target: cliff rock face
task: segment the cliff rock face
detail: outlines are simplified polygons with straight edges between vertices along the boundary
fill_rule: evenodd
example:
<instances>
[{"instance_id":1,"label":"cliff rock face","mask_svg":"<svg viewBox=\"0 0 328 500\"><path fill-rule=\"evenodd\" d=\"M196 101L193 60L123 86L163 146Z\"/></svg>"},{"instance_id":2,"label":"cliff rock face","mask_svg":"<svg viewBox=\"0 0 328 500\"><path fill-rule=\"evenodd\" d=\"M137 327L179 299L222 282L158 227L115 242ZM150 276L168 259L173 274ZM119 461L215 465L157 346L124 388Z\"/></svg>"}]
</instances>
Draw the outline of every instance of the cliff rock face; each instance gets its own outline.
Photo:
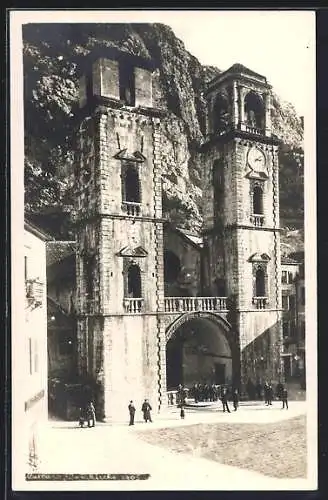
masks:
<instances>
[{"instance_id":1,"label":"cliff rock face","mask_svg":"<svg viewBox=\"0 0 328 500\"><path fill-rule=\"evenodd\" d=\"M196 159L198 146L205 132L206 107L202 95L207 83L221 71L214 67L204 66L185 49L183 42L176 37L170 27L160 24L58 24L34 25L25 25L23 32L24 49L25 105L26 128L25 146L26 150L25 179L26 210L30 213L36 213L48 206L71 206L70 189L68 180L72 156L72 138L74 131L74 115L77 105L78 94L76 69L87 53L97 46L112 47L153 60L158 68L155 77L158 81L158 92L155 97L156 103L167 109L168 113L164 123L165 141L165 168L163 174L163 210L175 224L188 229L198 230L202 222L201 207L201 175ZM284 140L285 154L293 156L295 150L301 151L303 134L301 121L291 105L280 103L279 98L275 96L272 113L274 132ZM298 203L302 203L302 175L300 181L293 188L300 192ZM282 194L282 211L290 198ZM284 184L280 190L284 193Z\"/></svg>"}]
</instances>

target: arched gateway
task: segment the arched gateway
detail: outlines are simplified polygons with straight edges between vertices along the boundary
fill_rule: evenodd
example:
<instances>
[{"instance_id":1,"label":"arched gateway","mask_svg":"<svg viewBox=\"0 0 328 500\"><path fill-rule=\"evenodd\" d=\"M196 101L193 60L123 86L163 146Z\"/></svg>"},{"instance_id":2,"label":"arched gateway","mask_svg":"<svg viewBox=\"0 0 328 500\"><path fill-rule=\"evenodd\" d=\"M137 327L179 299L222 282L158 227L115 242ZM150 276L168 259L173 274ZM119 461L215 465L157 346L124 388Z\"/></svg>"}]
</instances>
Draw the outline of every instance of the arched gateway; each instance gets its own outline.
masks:
<instances>
[{"instance_id":1,"label":"arched gateway","mask_svg":"<svg viewBox=\"0 0 328 500\"><path fill-rule=\"evenodd\" d=\"M167 390L175 390L180 383L189 388L195 383L235 384L239 385L240 369L240 359L238 347L232 328L228 321L218 314L198 311L200 312L189 312L182 315L166 328L166 360Z\"/></svg>"}]
</instances>

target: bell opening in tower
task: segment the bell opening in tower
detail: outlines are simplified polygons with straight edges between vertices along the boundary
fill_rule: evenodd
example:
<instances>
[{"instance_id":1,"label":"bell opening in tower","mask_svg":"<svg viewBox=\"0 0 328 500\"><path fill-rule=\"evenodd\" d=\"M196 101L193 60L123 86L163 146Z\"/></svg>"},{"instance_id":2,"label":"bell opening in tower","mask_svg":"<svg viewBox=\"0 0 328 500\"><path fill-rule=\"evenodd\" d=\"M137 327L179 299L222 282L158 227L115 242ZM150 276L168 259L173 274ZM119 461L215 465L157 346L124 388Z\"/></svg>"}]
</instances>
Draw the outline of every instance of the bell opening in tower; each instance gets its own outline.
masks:
<instances>
[{"instance_id":1,"label":"bell opening in tower","mask_svg":"<svg viewBox=\"0 0 328 500\"><path fill-rule=\"evenodd\" d=\"M265 118L264 105L262 100L260 96L251 90L246 96L244 101L244 105L246 121L247 125L256 128L260 130L264 130Z\"/></svg>"},{"instance_id":2,"label":"bell opening in tower","mask_svg":"<svg viewBox=\"0 0 328 500\"><path fill-rule=\"evenodd\" d=\"M218 95L214 103L213 110L213 123L214 133L219 133L225 130L229 123L229 106L228 99L222 95Z\"/></svg>"},{"instance_id":3,"label":"bell opening in tower","mask_svg":"<svg viewBox=\"0 0 328 500\"><path fill-rule=\"evenodd\" d=\"M120 64L119 76L119 80L120 100L123 101L125 105L130 106L135 106L135 80L134 67L131 65L125 62Z\"/></svg>"}]
</instances>

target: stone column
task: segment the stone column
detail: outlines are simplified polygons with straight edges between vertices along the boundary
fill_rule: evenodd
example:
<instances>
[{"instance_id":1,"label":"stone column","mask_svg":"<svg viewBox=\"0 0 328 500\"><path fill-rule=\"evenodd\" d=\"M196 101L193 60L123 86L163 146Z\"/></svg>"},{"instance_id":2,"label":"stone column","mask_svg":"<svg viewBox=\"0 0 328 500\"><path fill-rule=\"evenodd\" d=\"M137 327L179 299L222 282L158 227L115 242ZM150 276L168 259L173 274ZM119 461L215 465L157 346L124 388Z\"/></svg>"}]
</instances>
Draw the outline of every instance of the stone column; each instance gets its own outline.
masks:
<instances>
[{"instance_id":1,"label":"stone column","mask_svg":"<svg viewBox=\"0 0 328 500\"><path fill-rule=\"evenodd\" d=\"M235 80L233 83L233 98L232 109L233 113L232 118L234 128L237 128L238 124L239 113L238 106L238 94L237 83Z\"/></svg>"},{"instance_id":2,"label":"stone column","mask_svg":"<svg viewBox=\"0 0 328 500\"><path fill-rule=\"evenodd\" d=\"M244 101L244 100L246 93L246 89L243 87L238 86L239 108L239 122L241 125L241 127L239 128L243 129L243 127L245 120Z\"/></svg>"},{"instance_id":3,"label":"stone column","mask_svg":"<svg viewBox=\"0 0 328 500\"><path fill-rule=\"evenodd\" d=\"M271 136L271 95L270 93L266 93L264 98L265 106L265 135L269 137Z\"/></svg>"}]
</instances>

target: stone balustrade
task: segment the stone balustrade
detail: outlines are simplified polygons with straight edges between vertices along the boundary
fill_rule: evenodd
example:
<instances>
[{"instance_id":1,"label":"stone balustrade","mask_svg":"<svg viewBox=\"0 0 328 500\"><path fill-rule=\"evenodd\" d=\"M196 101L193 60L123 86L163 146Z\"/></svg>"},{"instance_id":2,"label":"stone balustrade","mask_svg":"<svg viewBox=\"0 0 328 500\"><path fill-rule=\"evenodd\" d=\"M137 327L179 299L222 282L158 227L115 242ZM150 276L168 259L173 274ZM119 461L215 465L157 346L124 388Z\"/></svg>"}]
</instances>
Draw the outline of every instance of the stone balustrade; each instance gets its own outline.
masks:
<instances>
[{"instance_id":1,"label":"stone balustrade","mask_svg":"<svg viewBox=\"0 0 328 500\"><path fill-rule=\"evenodd\" d=\"M252 214L250 217L250 222L256 227L263 227L264 223L264 215L258 214Z\"/></svg>"},{"instance_id":2,"label":"stone balustrade","mask_svg":"<svg viewBox=\"0 0 328 500\"><path fill-rule=\"evenodd\" d=\"M165 312L173 313L180 312L205 311L227 311L227 297L170 297L164 299L164 308Z\"/></svg>"},{"instance_id":3,"label":"stone balustrade","mask_svg":"<svg viewBox=\"0 0 328 500\"><path fill-rule=\"evenodd\" d=\"M125 298L123 302L125 312L128 313L135 314L143 312L144 299L140 298Z\"/></svg>"},{"instance_id":4,"label":"stone balustrade","mask_svg":"<svg viewBox=\"0 0 328 500\"><path fill-rule=\"evenodd\" d=\"M132 216L139 216L141 213L141 203L124 201L123 204L123 210L126 211L127 215Z\"/></svg>"},{"instance_id":5,"label":"stone balustrade","mask_svg":"<svg viewBox=\"0 0 328 500\"><path fill-rule=\"evenodd\" d=\"M256 309L262 309L262 310L266 308L267 306L268 301L267 297L253 297L253 301L252 299L253 305L255 305Z\"/></svg>"}]
</instances>

